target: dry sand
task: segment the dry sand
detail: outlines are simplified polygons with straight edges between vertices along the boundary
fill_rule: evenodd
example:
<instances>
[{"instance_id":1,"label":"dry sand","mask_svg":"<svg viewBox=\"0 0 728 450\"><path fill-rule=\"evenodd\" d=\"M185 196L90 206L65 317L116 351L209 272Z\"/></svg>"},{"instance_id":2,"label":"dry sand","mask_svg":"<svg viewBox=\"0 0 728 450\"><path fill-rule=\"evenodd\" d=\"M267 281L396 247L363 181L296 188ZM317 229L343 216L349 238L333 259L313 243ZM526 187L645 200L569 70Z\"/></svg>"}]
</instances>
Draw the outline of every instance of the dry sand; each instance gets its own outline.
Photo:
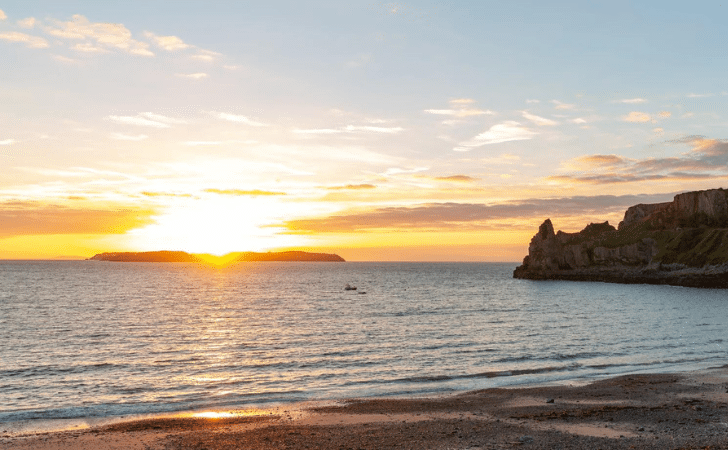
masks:
<instances>
[{"instance_id":1,"label":"dry sand","mask_svg":"<svg viewBox=\"0 0 728 450\"><path fill-rule=\"evenodd\" d=\"M578 386L550 386L489 389L445 397L422 399L374 399L352 400L326 406L295 406L252 412L220 418L210 418L188 415L121 423L89 430L60 432L21 437L0 437L0 449L55 450L59 449L98 450L137 449L141 450L296 449L619 449L728 449L728 366L720 368L679 374L627 375Z\"/></svg>"}]
</instances>

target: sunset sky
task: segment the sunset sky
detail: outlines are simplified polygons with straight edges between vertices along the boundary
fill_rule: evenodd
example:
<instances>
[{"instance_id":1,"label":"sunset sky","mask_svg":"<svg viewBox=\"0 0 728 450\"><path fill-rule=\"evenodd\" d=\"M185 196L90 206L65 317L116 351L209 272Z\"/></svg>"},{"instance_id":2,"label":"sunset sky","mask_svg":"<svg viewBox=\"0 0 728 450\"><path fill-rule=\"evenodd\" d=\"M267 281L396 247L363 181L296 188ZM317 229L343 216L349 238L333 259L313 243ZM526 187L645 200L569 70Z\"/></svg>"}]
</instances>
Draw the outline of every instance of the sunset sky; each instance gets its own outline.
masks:
<instances>
[{"instance_id":1,"label":"sunset sky","mask_svg":"<svg viewBox=\"0 0 728 450\"><path fill-rule=\"evenodd\" d=\"M297 249L338 253L347 260L520 261L540 223L549 216L557 229L576 232L590 222L608 220L616 226L628 205L671 200L677 192L728 186L728 36L726 4L714 2L493 2L268 1L264 2L58 1L0 1L0 259L89 256L102 251L180 250L223 254L231 251Z\"/></svg>"}]
</instances>

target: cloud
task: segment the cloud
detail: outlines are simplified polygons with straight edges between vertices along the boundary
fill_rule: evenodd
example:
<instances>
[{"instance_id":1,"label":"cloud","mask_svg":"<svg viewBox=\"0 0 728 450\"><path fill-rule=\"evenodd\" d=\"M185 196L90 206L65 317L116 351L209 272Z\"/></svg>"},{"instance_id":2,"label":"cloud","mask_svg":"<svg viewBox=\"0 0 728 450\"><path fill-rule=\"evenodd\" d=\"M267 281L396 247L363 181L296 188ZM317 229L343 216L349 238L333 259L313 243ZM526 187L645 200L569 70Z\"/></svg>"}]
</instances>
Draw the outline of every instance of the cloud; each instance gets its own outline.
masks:
<instances>
[{"instance_id":1,"label":"cloud","mask_svg":"<svg viewBox=\"0 0 728 450\"><path fill-rule=\"evenodd\" d=\"M53 36L63 39L80 40L85 40L90 41L103 48L120 50L130 54L141 56L155 56L148 48L149 44L133 39L130 31L123 24L107 23L92 23L87 18L82 15L77 14L72 16L72 20L67 22L59 21L54 21L55 27L46 27L45 31Z\"/></svg>"},{"instance_id":2,"label":"cloud","mask_svg":"<svg viewBox=\"0 0 728 450\"><path fill-rule=\"evenodd\" d=\"M194 197L190 194L169 193L165 192L158 192L142 191L141 194L142 195L149 197L174 197L187 198L191 198Z\"/></svg>"},{"instance_id":3,"label":"cloud","mask_svg":"<svg viewBox=\"0 0 728 450\"><path fill-rule=\"evenodd\" d=\"M185 124L188 122L181 119L173 118L158 114L150 112L140 112L139 115L151 120L168 124Z\"/></svg>"},{"instance_id":4,"label":"cloud","mask_svg":"<svg viewBox=\"0 0 728 450\"><path fill-rule=\"evenodd\" d=\"M121 205L117 207L103 208L72 208L61 205L44 204L39 202L6 202L0 204L0 221L3 225L0 229L0 238L23 235L70 234L122 234L129 230L153 223L152 216L154 211L146 209L141 209L137 206Z\"/></svg>"},{"instance_id":5,"label":"cloud","mask_svg":"<svg viewBox=\"0 0 728 450\"><path fill-rule=\"evenodd\" d=\"M581 118L576 118L569 121L575 124L584 124L588 122L585 119Z\"/></svg>"},{"instance_id":6,"label":"cloud","mask_svg":"<svg viewBox=\"0 0 728 450\"><path fill-rule=\"evenodd\" d=\"M4 20L7 19L7 15L1 10L0 11L0 20Z\"/></svg>"},{"instance_id":7,"label":"cloud","mask_svg":"<svg viewBox=\"0 0 728 450\"><path fill-rule=\"evenodd\" d=\"M589 155L580 157L565 164L570 173L547 177L547 180L562 183L608 184L661 180L695 180L728 178L728 141L705 138L701 136L688 136L667 142L669 144L687 144L692 147L690 151L679 156L659 158L630 159L615 155Z\"/></svg>"},{"instance_id":8,"label":"cloud","mask_svg":"<svg viewBox=\"0 0 728 450\"><path fill-rule=\"evenodd\" d=\"M479 179L475 178L465 175L454 175L450 176L436 177L434 179L439 181L456 182L473 182L478 180Z\"/></svg>"},{"instance_id":9,"label":"cloud","mask_svg":"<svg viewBox=\"0 0 728 450\"><path fill-rule=\"evenodd\" d=\"M78 60L61 55L54 55L51 57L55 60L65 64L78 64L79 62Z\"/></svg>"},{"instance_id":10,"label":"cloud","mask_svg":"<svg viewBox=\"0 0 728 450\"><path fill-rule=\"evenodd\" d=\"M44 39L40 37L34 36L29 35L25 33L15 32L11 31L11 32L0 33L0 40L4 40L12 42L24 43L28 48L48 48L49 46L48 42Z\"/></svg>"},{"instance_id":11,"label":"cloud","mask_svg":"<svg viewBox=\"0 0 728 450\"><path fill-rule=\"evenodd\" d=\"M208 77L208 75L209 74L200 72L201 73L197 73L185 74L180 73L174 74L178 77L190 79L197 80L203 79Z\"/></svg>"},{"instance_id":12,"label":"cloud","mask_svg":"<svg viewBox=\"0 0 728 450\"><path fill-rule=\"evenodd\" d=\"M148 38L158 47L163 49L167 51L174 51L186 49L190 47L190 45L186 44L179 37L175 36L159 36L153 33L147 31L143 34Z\"/></svg>"},{"instance_id":13,"label":"cloud","mask_svg":"<svg viewBox=\"0 0 728 450\"><path fill-rule=\"evenodd\" d=\"M210 62L223 55L220 53L208 50L199 50L199 53L190 56L190 58L208 62ZM229 69L233 68L238 68L233 66L226 66L224 67Z\"/></svg>"},{"instance_id":14,"label":"cloud","mask_svg":"<svg viewBox=\"0 0 728 450\"><path fill-rule=\"evenodd\" d=\"M225 143L222 141L187 141L183 143L188 146L208 146L221 145Z\"/></svg>"},{"instance_id":15,"label":"cloud","mask_svg":"<svg viewBox=\"0 0 728 450\"><path fill-rule=\"evenodd\" d=\"M7 139L3 140L0 140L0 145L11 145L17 142L15 139Z\"/></svg>"},{"instance_id":16,"label":"cloud","mask_svg":"<svg viewBox=\"0 0 728 450\"><path fill-rule=\"evenodd\" d=\"M531 114L526 111L522 112L523 117L533 122L539 126L554 126L560 124L556 121L552 120L535 115Z\"/></svg>"},{"instance_id":17,"label":"cloud","mask_svg":"<svg viewBox=\"0 0 728 450\"><path fill-rule=\"evenodd\" d=\"M510 141L532 139L533 135L537 134L522 126L519 122L513 121L507 121L500 124L493 125L489 130L478 135L468 141L461 142L454 150L457 151L467 151L480 146L500 143Z\"/></svg>"},{"instance_id":18,"label":"cloud","mask_svg":"<svg viewBox=\"0 0 728 450\"><path fill-rule=\"evenodd\" d=\"M209 188L211 189L205 189L204 192L222 195L243 196L279 196L288 195L284 192L279 192L256 190L221 189Z\"/></svg>"},{"instance_id":19,"label":"cloud","mask_svg":"<svg viewBox=\"0 0 728 450\"><path fill-rule=\"evenodd\" d=\"M657 127L652 130L652 131L656 133L663 133L664 131L664 129L660 127Z\"/></svg>"},{"instance_id":20,"label":"cloud","mask_svg":"<svg viewBox=\"0 0 728 450\"><path fill-rule=\"evenodd\" d=\"M33 17L28 17L28 18L16 21L19 27L28 29L33 28L37 20Z\"/></svg>"},{"instance_id":21,"label":"cloud","mask_svg":"<svg viewBox=\"0 0 728 450\"><path fill-rule=\"evenodd\" d=\"M592 155L586 155L574 159L575 165L578 168L610 167L620 166L628 163L630 161L623 157L613 154L608 155L596 154Z\"/></svg>"},{"instance_id":22,"label":"cloud","mask_svg":"<svg viewBox=\"0 0 728 450\"><path fill-rule=\"evenodd\" d=\"M112 133L110 137L117 140L132 141L141 141L147 139L149 136L143 134L137 135L128 135L121 133Z\"/></svg>"},{"instance_id":23,"label":"cloud","mask_svg":"<svg viewBox=\"0 0 728 450\"><path fill-rule=\"evenodd\" d=\"M349 185L341 186L337 186L329 187L326 189L331 190L365 190L372 189L376 188L376 186L371 184L355 184L357 185L347 184Z\"/></svg>"},{"instance_id":24,"label":"cloud","mask_svg":"<svg viewBox=\"0 0 728 450\"><path fill-rule=\"evenodd\" d=\"M476 100L468 98L457 98L459 99L454 99L450 100L450 103L453 104L469 104L476 103Z\"/></svg>"},{"instance_id":25,"label":"cloud","mask_svg":"<svg viewBox=\"0 0 728 450\"><path fill-rule=\"evenodd\" d=\"M705 98L714 96L715 95L711 93L705 94L698 94L692 93L687 95L688 98Z\"/></svg>"},{"instance_id":26,"label":"cloud","mask_svg":"<svg viewBox=\"0 0 728 450\"><path fill-rule=\"evenodd\" d=\"M633 98L631 99L626 99L618 100L619 103L634 104L644 103L648 101L647 100L642 98Z\"/></svg>"},{"instance_id":27,"label":"cloud","mask_svg":"<svg viewBox=\"0 0 728 450\"><path fill-rule=\"evenodd\" d=\"M668 111L660 111L658 115L663 118L667 118L671 117L672 113Z\"/></svg>"},{"instance_id":28,"label":"cloud","mask_svg":"<svg viewBox=\"0 0 728 450\"><path fill-rule=\"evenodd\" d=\"M333 128L315 129L296 129L292 130L293 133L302 134L331 134L352 133L367 132L374 133L395 134L405 130L400 127L381 127L367 126L349 125L344 127L332 129Z\"/></svg>"},{"instance_id":29,"label":"cloud","mask_svg":"<svg viewBox=\"0 0 728 450\"><path fill-rule=\"evenodd\" d=\"M540 100L536 99L527 99L526 102L527 104L531 104L540 103Z\"/></svg>"},{"instance_id":30,"label":"cloud","mask_svg":"<svg viewBox=\"0 0 728 450\"><path fill-rule=\"evenodd\" d=\"M401 132L404 129L400 127L385 127L363 126L359 126L349 125L345 127L345 131L350 132L368 132L381 133L392 134Z\"/></svg>"},{"instance_id":31,"label":"cloud","mask_svg":"<svg viewBox=\"0 0 728 450\"><path fill-rule=\"evenodd\" d=\"M238 123L242 123L251 126L259 127L268 126L267 124L259 122L252 120L247 116L225 113L211 112L214 116L224 120Z\"/></svg>"},{"instance_id":32,"label":"cloud","mask_svg":"<svg viewBox=\"0 0 728 450\"><path fill-rule=\"evenodd\" d=\"M569 104L561 102L557 100L551 100L551 104L552 102L555 106L555 109L560 110L568 110L573 109L575 108L575 104Z\"/></svg>"},{"instance_id":33,"label":"cloud","mask_svg":"<svg viewBox=\"0 0 728 450\"><path fill-rule=\"evenodd\" d=\"M437 115L444 115L456 117L464 117L484 115L494 115L495 112L488 110L483 110L469 107L467 106L476 102L472 99L459 98L461 99L454 99L449 101L451 108L445 109L426 109L424 112Z\"/></svg>"},{"instance_id":34,"label":"cloud","mask_svg":"<svg viewBox=\"0 0 728 450\"><path fill-rule=\"evenodd\" d=\"M112 115L107 117L107 119L120 124L128 125L143 126L157 128L170 128L169 124L147 119L143 117L137 116L120 116Z\"/></svg>"},{"instance_id":35,"label":"cloud","mask_svg":"<svg viewBox=\"0 0 728 450\"><path fill-rule=\"evenodd\" d=\"M82 43L84 44L79 43L72 47L72 50L79 51L86 53L107 53L111 51L97 46L91 43Z\"/></svg>"},{"instance_id":36,"label":"cloud","mask_svg":"<svg viewBox=\"0 0 728 450\"><path fill-rule=\"evenodd\" d=\"M488 229L502 226L498 222L522 219L564 216L604 215L610 213L622 212L626 208L635 204L660 202L670 200L674 194L656 194L654 195L631 195L615 196L609 195L568 197L551 199L529 199L492 205L467 203L439 203L425 204L412 207L393 207L379 208L368 211L337 214L326 217L292 220L285 222L284 226L293 234L357 232L380 229L449 229ZM514 225L509 223L509 228L514 229Z\"/></svg>"},{"instance_id":37,"label":"cloud","mask_svg":"<svg viewBox=\"0 0 728 450\"><path fill-rule=\"evenodd\" d=\"M624 121L635 123L641 123L650 122L652 119L649 114L643 112L633 111L628 114L628 115L623 117Z\"/></svg>"}]
</instances>

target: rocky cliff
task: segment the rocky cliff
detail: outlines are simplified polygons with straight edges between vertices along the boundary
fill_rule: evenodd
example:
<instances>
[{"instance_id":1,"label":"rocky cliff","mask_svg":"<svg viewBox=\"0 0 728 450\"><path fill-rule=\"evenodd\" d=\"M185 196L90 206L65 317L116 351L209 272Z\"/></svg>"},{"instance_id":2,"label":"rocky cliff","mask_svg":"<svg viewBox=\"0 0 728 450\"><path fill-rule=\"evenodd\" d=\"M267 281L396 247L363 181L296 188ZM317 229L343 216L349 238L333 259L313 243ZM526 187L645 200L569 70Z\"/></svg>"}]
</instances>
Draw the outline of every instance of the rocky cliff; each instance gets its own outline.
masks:
<instances>
[{"instance_id":1,"label":"rocky cliff","mask_svg":"<svg viewBox=\"0 0 728 450\"><path fill-rule=\"evenodd\" d=\"M545 220L531 241L528 254L521 265L514 272L514 278L537 279L557 279L635 283L665 284L698 287L728 287L728 191L720 189L677 194L672 202L655 204L640 204L628 208L617 230L608 223L590 224L578 233L555 232L550 219Z\"/></svg>"}]
</instances>

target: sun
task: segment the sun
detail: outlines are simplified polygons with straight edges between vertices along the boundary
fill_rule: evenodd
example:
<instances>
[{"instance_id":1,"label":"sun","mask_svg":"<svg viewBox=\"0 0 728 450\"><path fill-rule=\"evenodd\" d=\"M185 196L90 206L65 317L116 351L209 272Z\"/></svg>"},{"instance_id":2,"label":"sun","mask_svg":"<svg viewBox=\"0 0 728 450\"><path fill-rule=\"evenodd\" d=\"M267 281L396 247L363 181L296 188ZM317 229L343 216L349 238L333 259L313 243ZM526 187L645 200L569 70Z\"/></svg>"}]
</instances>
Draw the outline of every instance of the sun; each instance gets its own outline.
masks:
<instances>
[{"instance_id":1,"label":"sun","mask_svg":"<svg viewBox=\"0 0 728 450\"><path fill-rule=\"evenodd\" d=\"M248 251L264 251L274 248L301 245L303 241L302 237L282 234L282 228L274 226L282 221L282 205L277 201L266 198L216 195L208 198L178 201L163 209L162 213L155 218L154 223L128 232L131 247L143 251L166 250L180 250L192 253L205 253L221 256L231 252Z\"/></svg>"}]
</instances>

